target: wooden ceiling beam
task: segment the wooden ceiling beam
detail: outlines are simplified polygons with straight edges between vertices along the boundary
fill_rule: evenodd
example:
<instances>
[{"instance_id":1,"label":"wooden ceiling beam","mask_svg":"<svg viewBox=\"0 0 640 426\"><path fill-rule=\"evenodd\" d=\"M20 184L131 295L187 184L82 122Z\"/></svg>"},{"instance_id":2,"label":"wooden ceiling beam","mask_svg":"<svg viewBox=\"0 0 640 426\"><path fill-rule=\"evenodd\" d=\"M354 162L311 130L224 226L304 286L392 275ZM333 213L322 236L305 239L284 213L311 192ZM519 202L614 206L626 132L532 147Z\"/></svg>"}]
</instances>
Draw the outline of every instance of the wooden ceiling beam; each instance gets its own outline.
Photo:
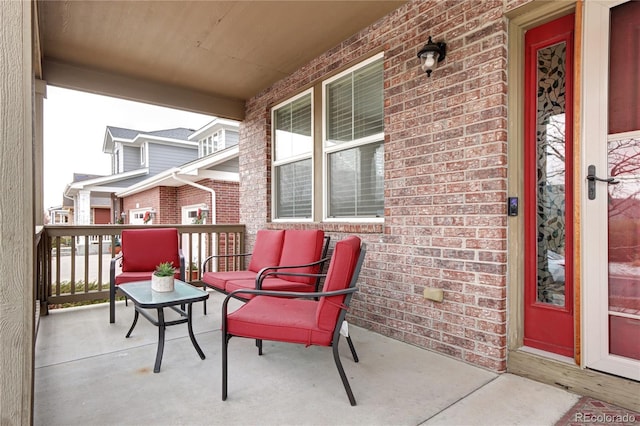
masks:
<instances>
[{"instance_id":1,"label":"wooden ceiling beam","mask_svg":"<svg viewBox=\"0 0 640 426\"><path fill-rule=\"evenodd\" d=\"M172 86L147 80L90 69L70 64L53 61L45 59L43 63L43 76L48 84L64 88L156 105L241 121L244 119L245 107L245 100L227 98L176 86Z\"/></svg>"}]
</instances>

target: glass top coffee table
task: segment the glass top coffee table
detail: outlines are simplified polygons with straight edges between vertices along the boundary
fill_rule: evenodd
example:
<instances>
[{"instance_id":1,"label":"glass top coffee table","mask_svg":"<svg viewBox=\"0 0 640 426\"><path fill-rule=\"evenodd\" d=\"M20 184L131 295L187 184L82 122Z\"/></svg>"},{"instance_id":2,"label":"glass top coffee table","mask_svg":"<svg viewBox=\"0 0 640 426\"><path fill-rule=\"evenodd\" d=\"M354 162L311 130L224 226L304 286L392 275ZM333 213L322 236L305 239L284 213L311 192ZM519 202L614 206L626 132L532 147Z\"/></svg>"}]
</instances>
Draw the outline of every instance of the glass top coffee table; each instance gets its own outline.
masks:
<instances>
[{"instance_id":1,"label":"glass top coffee table","mask_svg":"<svg viewBox=\"0 0 640 426\"><path fill-rule=\"evenodd\" d=\"M192 303L206 300L209 296L208 292L176 279L174 292L156 292L151 289L151 281L145 281L125 283L118 286L121 291L135 304L135 313L133 322L126 336L128 338L135 327L140 314L146 318L159 329L159 335L157 351L154 369L154 373L159 373L162 360L165 337L165 327L187 322L189 336L193 345L201 359L205 360L205 356L198 344L193 333L192 322ZM165 322L164 313L164 307L169 307L181 315L180 319ZM145 309L157 309L157 318L155 318ZM188 309L184 311L185 304Z\"/></svg>"}]
</instances>

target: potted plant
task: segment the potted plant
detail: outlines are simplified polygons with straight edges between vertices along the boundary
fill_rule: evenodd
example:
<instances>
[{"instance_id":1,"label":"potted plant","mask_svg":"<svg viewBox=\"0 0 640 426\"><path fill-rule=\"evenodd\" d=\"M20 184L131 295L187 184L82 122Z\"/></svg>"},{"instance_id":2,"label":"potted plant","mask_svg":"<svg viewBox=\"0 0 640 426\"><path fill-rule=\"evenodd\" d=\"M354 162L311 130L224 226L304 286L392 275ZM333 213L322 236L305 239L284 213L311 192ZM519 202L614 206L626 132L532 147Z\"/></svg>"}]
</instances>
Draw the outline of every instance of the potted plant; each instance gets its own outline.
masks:
<instances>
[{"instance_id":1,"label":"potted plant","mask_svg":"<svg viewBox=\"0 0 640 426\"><path fill-rule=\"evenodd\" d=\"M109 247L110 252L111 252L115 255L119 254L121 251L121 244L119 236L115 236L115 238L112 245L110 246Z\"/></svg>"},{"instance_id":2,"label":"potted plant","mask_svg":"<svg viewBox=\"0 0 640 426\"><path fill-rule=\"evenodd\" d=\"M198 280L199 278L199 271L198 264L195 262L190 262L189 268L187 270L188 276L190 277L190 281Z\"/></svg>"},{"instance_id":3,"label":"potted plant","mask_svg":"<svg viewBox=\"0 0 640 426\"><path fill-rule=\"evenodd\" d=\"M173 266L172 262L163 262L156 266L156 268L152 276L152 284L151 286L152 290L159 292L170 292L174 290L174 279L175 269Z\"/></svg>"}]
</instances>

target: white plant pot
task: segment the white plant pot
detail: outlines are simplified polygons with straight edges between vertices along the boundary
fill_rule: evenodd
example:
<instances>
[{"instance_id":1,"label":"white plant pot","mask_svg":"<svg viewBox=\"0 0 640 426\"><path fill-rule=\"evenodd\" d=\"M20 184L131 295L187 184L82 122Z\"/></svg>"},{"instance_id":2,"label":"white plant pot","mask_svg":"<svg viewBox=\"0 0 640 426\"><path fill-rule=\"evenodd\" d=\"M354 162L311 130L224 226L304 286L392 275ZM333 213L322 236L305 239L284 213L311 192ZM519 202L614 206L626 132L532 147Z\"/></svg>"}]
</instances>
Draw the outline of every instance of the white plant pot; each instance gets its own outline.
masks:
<instances>
[{"instance_id":1,"label":"white plant pot","mask_svg":"<svg viewBox=\"0 0 640 426\"><path fill-rule=\"evenodd\" d=\"M152 290L159 292L170 292L174 291L174 276L161 277L154 274L153 273L151 281L152 282L151 286Z\"/></svg>"}]
</instances>

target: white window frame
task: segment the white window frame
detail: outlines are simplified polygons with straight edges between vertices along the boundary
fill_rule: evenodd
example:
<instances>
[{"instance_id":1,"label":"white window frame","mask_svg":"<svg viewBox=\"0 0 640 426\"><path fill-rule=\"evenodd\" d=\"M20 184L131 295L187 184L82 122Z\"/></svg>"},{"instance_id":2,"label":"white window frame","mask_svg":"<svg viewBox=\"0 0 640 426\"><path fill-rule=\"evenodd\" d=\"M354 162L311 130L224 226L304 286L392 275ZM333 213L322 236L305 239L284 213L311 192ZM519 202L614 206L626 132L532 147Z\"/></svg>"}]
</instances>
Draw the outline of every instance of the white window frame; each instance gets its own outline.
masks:
<instances>
[{"instance_id":1,"label":"white window frame","mask_svg":"<svg viewBox=\"0 0 640 426\"><path fill-rule=\"evenodd\" d=\"M315 139L314 124L314 99L313 88L310 88L276 105L271 108L272 137L271 152L272 157L271 166L271 192L272 196L271 211L272 222L313 222L315 209L315 183L316 178L315 173L314 148L316 143ZM283 160L276 160L276 148L275 121L275 114L276 110L301 98L311 94L311 135L312 145L310 153L293 156ZM307 159L311 159L311 217L307 218L276 218L277 193L276 167L300 161Z\"/></svg>"},{"instance_id":2,"label":"white window frame","mask_svg":"<svg viewBox=\"0 0 640 426\"><path fill-rule=\"evenodd\" d=\"M328 159L330 154L374 143L380 142L384 145L385 131L380 133L362 138L349 142L340 143L333 146L327 146L327 100L326 91L328 85L346 75L354 72L359 69L384 58L384 51L365 60L322 82L322 179L323 201L323 222L380 223L384 223L384 217L373 217L369 218L355 217L346 217L340 218L328 217L329 196L328 179Z\"/></svg>"}]
</instances>

